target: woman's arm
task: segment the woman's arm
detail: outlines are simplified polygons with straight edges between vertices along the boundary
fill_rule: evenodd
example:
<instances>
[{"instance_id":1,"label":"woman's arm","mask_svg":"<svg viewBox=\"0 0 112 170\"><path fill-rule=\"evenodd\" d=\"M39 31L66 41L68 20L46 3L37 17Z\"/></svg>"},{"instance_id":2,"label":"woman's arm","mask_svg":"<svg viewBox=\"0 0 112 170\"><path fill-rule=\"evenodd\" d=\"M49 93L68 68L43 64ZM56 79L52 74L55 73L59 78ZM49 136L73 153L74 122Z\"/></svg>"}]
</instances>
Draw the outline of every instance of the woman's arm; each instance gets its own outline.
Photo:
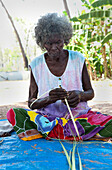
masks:
<instances>
[{"instance_id":1,"label":"woman's arm","mask_svg":"<svg viewBox=\"0 0 112 170\"><path fill-rule=\"evenodd\" d=\"M83 91L74 90L72 91L67 92L69 93L69 97L67 99L70 106L71 107L76 107L79 102L87 101L92 99L94 96L94 92L92 87L91 84L89 76L87 69L85 62L83 67L82 74L82 79Z\"/></svg>"},{"instance_id":2,"label":"woman's arm","mask_svg":"<svg viewBox=\"0 0 112 170\"><path fill-rule=\"evenodd\" d=\"M65 98L66 96L67 98L67 93L64 89L60 88L57 88L50 91L48 96L46 97L43 96L43 98L37 100L38 90L38 87L36 83L33 75L32 70L31 71L30 78L30 82L29 93L28 104L29 108L33 109L31 110L35 109L39 109L45 107L50 104L53 103L54 103L58 100L61 100ZM33 101L35 101L36 99L36 102Z\"/></svg>"},{"instance_id":3,"label":"woman's arm","mask_svg":"<svg viewBox=\"0 0 112 170\"><path fill-rule=\"evenodd\" d=\"M38 87L36 83L33 75L32 70L31 71L30 76L30 80L29 93L28 104L29 108L33 110L34 109L39 109L46 106L46 105L50 104L49 97L50 96L46 97L43 97L45 98L39 99L37 101L38 91ZM36 102L33 101L37 100L36 101Z\"/></svg>"},{"instance_id":4,"label":"woman's arm","mask_svg":"<svg viewBox=\"0 0 112 170\"><path fill-rule=\"evenodd\" d=\"M84 92L81 92L81 101L86 101L91 100L94 96L94 91L92 87L89 75L87 69L85 62L84 64L82 74L82 83Z\"/></svg>"}]
</instances>

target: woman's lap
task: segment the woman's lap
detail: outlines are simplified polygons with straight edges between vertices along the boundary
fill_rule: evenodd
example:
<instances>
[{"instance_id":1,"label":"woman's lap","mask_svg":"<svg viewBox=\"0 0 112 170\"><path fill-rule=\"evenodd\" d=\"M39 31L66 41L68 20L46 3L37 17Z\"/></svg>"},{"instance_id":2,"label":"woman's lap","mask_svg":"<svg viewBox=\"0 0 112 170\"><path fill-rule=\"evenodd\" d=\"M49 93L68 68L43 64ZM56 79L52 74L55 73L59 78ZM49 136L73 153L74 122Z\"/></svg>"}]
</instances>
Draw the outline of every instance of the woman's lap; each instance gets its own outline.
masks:
<instances>
[{"instance_id":1,"label":"woman's lap","mask_svg":"<svg viewBox=\"0 0 112 170\"><path fill-rule=\"evenodd\" d=\"M22 140L30 140L38 138L45 137L46 139L57 138L70 140L74 140L75 136L77 141L77 138L78 134L77 134L71 119L59 118L54 119L53 121L49 121L49 120L46 114L46 116L42 116L39 112L37 113L31 110L24 109L18 108L14 108L9 110L7 114L7 118L12 125L14 129L18 135ZM95 136L96 135L99 137L112 137L112 116L108 115L104 115L98 112L94 112L90 110L87 114L82 115L76 118L75 119L76 124L80 135L82 140L86 140L91 138Z\"/></svg>"}]
</instances>

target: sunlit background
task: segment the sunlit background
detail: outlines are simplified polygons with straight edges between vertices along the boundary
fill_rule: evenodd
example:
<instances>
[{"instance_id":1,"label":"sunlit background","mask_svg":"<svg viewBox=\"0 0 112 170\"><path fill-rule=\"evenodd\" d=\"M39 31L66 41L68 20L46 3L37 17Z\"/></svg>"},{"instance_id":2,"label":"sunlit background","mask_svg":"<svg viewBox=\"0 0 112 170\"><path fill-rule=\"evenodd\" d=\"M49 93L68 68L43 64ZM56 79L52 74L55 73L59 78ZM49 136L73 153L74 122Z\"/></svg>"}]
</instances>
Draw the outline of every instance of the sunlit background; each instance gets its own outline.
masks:
<instances>
[{"instance_id":1,"label":"sunlit background","mask_svg":"<svg viewBox=\"0 0 112 170\"><path fill-rule=\"evenodd\" d=\"M7 69L6 72L0 72L1 77L0 90L0 105L11 104L15 102L25 101L28 99L29 77L23 73L24 77L25 81L6 81L3 79L8 77L8 80L22 79L21 78L21 72L9 72L12 71L24 71L23 62L23 58L21 57L17 57L17 61L15 60L14 59L11 63L10 59L12 60L14 54L15 55L21 55L20 49L18 44L14 30L8 17L0 2L0 20L1 24L0 31L0 43L1 57L4 52L11 64ZM36 51L36 55L37 55L41 52L39 48L36 45L35 40L30 36L34 34L34 29L35 25L40 17L45 14L47 13L56 12L60 14L62 14L65 9L64 5L63 0L2 0L12 18L16 28L18 32L22 42L23 47L25 48L26 44L26 39L28 38L24 36L28 34L28 30L30 33L28 39L29 40L28 44L27 53L30 57L29 61L30 60L31 60L35 57L33 52L35 51L34 46L35 44ZM79 10L80 11L83 9L82 4L80 0L70 0L66 2L68 2L68 6L70 11L71 17L77 15ZM5 71L5 66L8 61L5 61L3 65L4 70L2 71ZM13 52L16 51L15 53ZM11 71L10 69L11 66Z\"/></svg>"},{"instance_id":2,"label":"sunlit background","mask_svg":"<svg viewBox=\"0 0 112 170\"><path fill-rule=\"evenodd\" d=\"M21 80L21 76L21 71L24 71L22 54L21 53L20 48L15 35L14 30L8 17L0 2L0 25L1 23L0 32L0 82L0 105L9 104L16 102L25 101L28 99L29 78L28 79L26 73L22 73L22 78L26 81L5 81L8 80ZM27 55L29 62L35 57L39 55L41 52L39 48L37 46L35 42L34 35L34 29L35 25L40 17L41 16L47 13L56 12L60 14L62 14L65 9L64 5L63 0L2 0L12 18L16 28L19 34L23 46ZM111 92L112 84L109 80L109 82L103 86L101 81L100 87L99 85L97 89L97 84L94 83L93 85L95 89L96 93L94 100L97 101L112 101L112 96ZM67 0L68 6L68 7L70 11L71 18L76 16L84 10L87 12L87 8L85 8L82 4L81 0ZM100 49L98 49L97 52L97 60L102 68L103 66L102 59L103 61L103 59L100 53ZM88 50L88 54L92 62L92 56L89 54L94 54L94 51L92 51ZM95 46L98 47L98 43L102 43L98 41L99 42L94 42ZM82 45L86 42L80 39L80 43L82 41ZM99 67L95 65L94 69L95 68L99 69ZM107 54L107 59L109 59L109 57ZM95 31L97 32L97 26ZM89 0L86 1L89 3ZM8 78L9 79L5 79L3 78ZM112 30L112 25L111 28ZM78 36L79 38L79 33Z\"/></svg>"},{"instance_id":3,"label":"sunlit background","mask_svg":"<svg viewBox=\"0 0 112 170\"><path fill-rule=\"evenodd\" d=\"M50 12L57 12L61 14L65 11L63 0L3 0L3 4L4 3L13 19L18 18L22 18L25 22L26 25L27 23L27 27L31 25L29 24L32 24L32 27L38 20L38 18L46 13ZM0 31L0 47L3 48L10 47L11 49L13 45L14 46L16 42L14 32L11 24L0 2L0 20L1 24ZM83 7L80 5L82 4L80 0L69 0L68 3L69 8L70 10L71 16L73 16L77 15L78 10L81 11ZM22 33L20 25L19 24L17 26L18 32Z\"/></svg>"}]
</instances>

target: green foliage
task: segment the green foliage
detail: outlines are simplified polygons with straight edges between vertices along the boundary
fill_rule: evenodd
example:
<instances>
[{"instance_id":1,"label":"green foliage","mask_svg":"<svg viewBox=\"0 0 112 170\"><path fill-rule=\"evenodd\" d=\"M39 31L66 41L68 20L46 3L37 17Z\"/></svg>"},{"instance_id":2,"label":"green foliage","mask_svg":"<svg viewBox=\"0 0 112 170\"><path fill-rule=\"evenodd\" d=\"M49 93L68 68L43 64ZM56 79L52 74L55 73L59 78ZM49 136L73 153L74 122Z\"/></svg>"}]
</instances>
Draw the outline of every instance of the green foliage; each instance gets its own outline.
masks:
<instances>
[{"instance_id":1,"label":"green foliage","mask_svg":"<svg viewBox=\"0 0 112 170\"><path fill-rule=\"evenodd\" d=\"M112 40L112 33L108 33L104 38L102 41L102 45L109 42L109 40Z\"/></svg>"},{"instance_id":2,"label":"green foliage","mask_svg":"<svg viewBox=\"0 0 112 170\"><path fill-rule=\"evenodd\" d=\"M96 10L98 11L94 10L96 11L90 11L89 13L85 13L85 14L79 16L79 20L85 20L93 18L107 18L105 17L109 18L108 17L112 18L112 10Z\"/></svg>"},{"instance_id":3,"label":"green foliage","mask_svg":"<svg viewBox=\"0 0 112 170\"><path fill-rule=\"evenodd\" d=\"M68 16L66 11L63 11L63 14L66 16Z\"/></svg>"},{"instance_id":4,"label":"green foliage","mask_svg":"<svg viewBox=\"0 0 112 170\"><path fill-rule=\"evenodd\" d=\"M37 47L36 42L35 42L33 33L34 31L34 25L30 23L26 20L24 20L20 18L16 18L15 17L14 22L18 31L20 35L22 44L27 57L29 64L33 58L36 57L38 52L40 53L40 51ZM26 68L24 68L24 62L23 58L19 45L17 38L16 40L17 44L15 45L17 46L10 49L0 49L0 71L21 71Z\"/></svg>"},{"instance_id":5,"label":"green foliage","mask_svg":"<svg viewBox=\"0 0 112 170\"><path fill-rule=\"evenodd\" d=\"M74 50L82 52L86 58L88 67L90 69L91 66L91 70L90 71L94 76L101 77L103 73L104 74L106 67L103 65L107 64L107 68L106 72L108 72L108 76L111 75L110 71L112 68L110 70L110 60L109 55L110 57L110 51L108 47L109 45L111 48L112 44L112 30L111 32L112 26L112 5L111 1L103 0L96 1L92 0L89 0L89 4L86 0L82 0L84 6L85 6L88 8L88 4L89 6L90 11L86 13L85 11L76 18L76 17L71 18L71 20L73 23L74 35L70 43L66 48L72 50ZM102 52L102 48L104 44L107 51L105 56L104 52L105 53L104 49ZM105 60L108 63L104 63ZM108 6L108 7L106 6L107 4ZM106 59L103 58L106 57Z\"/></svg>"},{"instance_id":6,"label":"green foliage","mask_svg":"<svg viewBox=\"0 0 112 170\"><path fill-rule=\"evenodd\" d=\"M96 1L91 4L92 6L92 7L96 8L97 7L108 5L112 5L112 0L101 0L99 1L100 0Z\"/></svg>"},{"instance_id":7,"label":"green foliage","mask_svg":"<svg viewBox=\"0 0 112 170\"><path fill-rule=\"evenodd\" d=\"M91 8L90 4L85 0L81 0L83 4L83 6L87 7L89 10Z\"/></svg>"},{"instance_id":8,"label":"green foliage","mask_svg":"<svg viewBox=\"0 0 112 170\"><path fill-rule=\"evenodd\" d=\"M0 71L9 71L7 72L12 71L14 71L23 70L23 62L20 50L18 47L16 47L12 50L7 48L3 50L5 51L2 52L2 56L0 56L0 60L1 64L0 67Z\"/></svg>"},{"instance_id":9,"label":"green foliage","mask_svg":"<svg viewBox=\"0 0 112 170\"><path fill-rule=\"evenodd\" d=\"M89 43L97 41L97 42L101 41L105 41L103 39L106 37L104 36L96 36L98 35L94 36L93 38L88 38L87 42Z\"/></svg>"}]
</instances>

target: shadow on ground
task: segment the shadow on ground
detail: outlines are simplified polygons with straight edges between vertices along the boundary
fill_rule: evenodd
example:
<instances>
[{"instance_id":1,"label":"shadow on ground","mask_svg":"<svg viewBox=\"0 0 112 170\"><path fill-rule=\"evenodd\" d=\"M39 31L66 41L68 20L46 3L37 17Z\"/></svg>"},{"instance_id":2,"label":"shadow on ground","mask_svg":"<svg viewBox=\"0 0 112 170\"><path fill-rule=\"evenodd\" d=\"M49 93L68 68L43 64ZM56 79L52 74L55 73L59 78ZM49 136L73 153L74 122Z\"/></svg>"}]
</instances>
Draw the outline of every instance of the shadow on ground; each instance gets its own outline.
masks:
<instances>
[{"instance_id":1,"label":"shadow on ground","mask_svg":"<svg viewBox=\"0 0 112 170\"><path fill-rule=\"evenodd\" d=\"M21 103L17 103L10 105L6 105L0 106L0 119L6 119L6 114L8 111L9 110L12 108L16 108L14 107L19 108L24 108L28 109L27 102L19 102Z\"/></svg>"},{"instance_id":2,"label":"shadow on ground","mask_svg":"<svg viewBox=\"0 0 112 170\"><path fill-rule=\"evenodd\" d=\"M92 105L91 106L92 110L100 112L104 114L108 114L112 115L112 103L100 103Z\"/></svg>"}]
</instances>

